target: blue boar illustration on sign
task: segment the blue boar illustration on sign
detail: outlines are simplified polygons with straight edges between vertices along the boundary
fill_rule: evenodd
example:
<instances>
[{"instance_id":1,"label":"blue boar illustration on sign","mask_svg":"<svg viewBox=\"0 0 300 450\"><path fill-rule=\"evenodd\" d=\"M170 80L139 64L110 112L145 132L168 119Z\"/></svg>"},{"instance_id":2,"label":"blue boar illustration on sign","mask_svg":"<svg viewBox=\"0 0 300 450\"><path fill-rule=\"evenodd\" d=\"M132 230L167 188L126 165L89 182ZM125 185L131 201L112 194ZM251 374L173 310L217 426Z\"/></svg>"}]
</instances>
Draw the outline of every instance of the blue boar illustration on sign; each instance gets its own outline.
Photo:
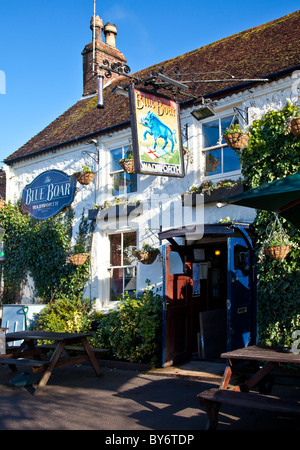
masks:
<instances>
[{"instance_id":1,"label":"blue boar illustration on sign","mask_svg":"<svg viewBox=\"0 0 300 450\"><path fill-rule=\"evenodd\" d=\"M164 143L162 147L162 151L166 148L169 139L171 146L170 152L173 152L175 143L176 143L175 130L172 132L169 127L162 122L152 111L148 111L147 115L141 119L141 124L149 129L143 135L144 140L146 140L148 134L154 138L154 143L153 150L155 150L157 146L157 140L160 138L164 139Z\"/></svg>"}]
</instances>

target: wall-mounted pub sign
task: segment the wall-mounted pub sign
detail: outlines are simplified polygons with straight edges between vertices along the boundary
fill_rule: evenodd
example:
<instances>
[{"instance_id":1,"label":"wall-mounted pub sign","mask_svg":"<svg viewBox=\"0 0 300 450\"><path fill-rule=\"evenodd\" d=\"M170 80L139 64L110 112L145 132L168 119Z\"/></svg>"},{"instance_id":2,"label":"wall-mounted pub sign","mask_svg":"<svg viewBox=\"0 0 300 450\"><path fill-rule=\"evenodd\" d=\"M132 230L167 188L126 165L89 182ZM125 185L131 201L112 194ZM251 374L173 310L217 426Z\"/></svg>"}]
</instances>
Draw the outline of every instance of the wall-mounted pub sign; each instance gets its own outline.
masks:
<instances>
[{"instance_id":1,"label":"wall-mounted pub sign","mask_svg":"<svg viewBox=\"0 0 300 450\"><path fill-rule=\"evenodd\" d=\"M38 175L30 184L26 185L22 193L22 197L21 201L22 205L22 211L30 216L39 220L44 220L53 217L63 210L65 207L70 206L74 199L75 194L76 182L75 178L59 170L49 170Z\"/></svg>"},{"instance_id":2,"label":"wall-mounted pub sign","mask_svg":"<svg viewBox=\"0 0 300 450\"><path fill-rule=\"evenodd\" d=\"M179 107L178 103L166 97L155 95L147 91L130 86L129 92L132 136L135 166L136 172L146 174L179 177L184 177L184 169Z\"/></svg>"}]
</instances>

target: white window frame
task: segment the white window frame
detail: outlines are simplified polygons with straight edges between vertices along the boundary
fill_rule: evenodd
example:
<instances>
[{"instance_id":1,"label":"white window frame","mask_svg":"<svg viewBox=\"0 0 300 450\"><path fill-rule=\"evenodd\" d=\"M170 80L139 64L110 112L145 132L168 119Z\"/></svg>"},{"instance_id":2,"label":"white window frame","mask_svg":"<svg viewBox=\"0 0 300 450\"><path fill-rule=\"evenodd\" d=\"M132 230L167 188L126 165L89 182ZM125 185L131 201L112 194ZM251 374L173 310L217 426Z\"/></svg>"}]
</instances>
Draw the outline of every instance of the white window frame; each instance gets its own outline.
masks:
<instances>
[{"instance_id":1,"label":"white window frame","mask_svg":"<svg viewBox=\"0 0 300 450\"><path fill-rule=\"evenodd\" d=\"M111 285L112 281L113 273L114 269L120 269L135 268L135 274L136 284L137 282L137 259L134 264L130 264L126 265L123 264L124 260L124 234L133 233L135 233L136 237L136 244L138 241L138 233L129 229L124 230L113 233L108 233L109 244L110 248L110 253L111 251L111 237L117 235L121 235L121 249L122 265L117 265L115 266L110 263L109 270L110 274L109 285L109 299L110 303L116 302L116 300L112 299ZM124 294L126 293L125 286L125 279L124 274L123 272L122 287L122 293ZM137 289L137 284L134 290L136 291ZM111 261L111 253L110 256L109 260Z\"/></svg>"},{"instance_id":2,"label":"white window frame","mask_svg":"<svg viewBox=\"0 0 300 450\"><path fill-rule=\"evenodd\" d=\"M227 171L229 172L223 172L224 160L224 154L223 149L229 146L225 143L222 143L214 145L210 147L204 147L204 138L203 125L218 119L219 125L219 140L221 141L222 137L222 133L221 120L227 118L234 117L234 114L224 114L226 115L211 117L207 120L201 122L201 142L202 154L204 157L204 178L210 180L215 181L226 178L239 176L241 173L241 167L237 170ZM205 174L206 170L206 153L214 150L218 150L221 149L221 163L222 171L219 173L208 175Z\"/></svg>"},{"instance_id":3,"label":"white window frame","mask_svg":"<svg viewBox=\"0 0 300 450\"><path fill-rule=\"evenodd\" d=\"M109 159L110 170L109 172L111 177L112 183L111 187L112 191L111 191L113 198L120 197L127 197L133 193L134 192L138 192L138 186L139 178L137 174L136 175L137 179L136 180L136 190L131 192L127 192L126 185L126 175L125 171L121 168L118 170L113 171L111 170L112 158L112 153L113 151L118 149L122 149L122 158L126 157L125 156L126 151L131 144L127 143L128 144L122 144L114 146L114 148L110 148L109 151L109 155L110 161ZM113 176L119 174L119 173L123 173L124 193L114 195L113 192Z\"/></svg>"}]
</instances>

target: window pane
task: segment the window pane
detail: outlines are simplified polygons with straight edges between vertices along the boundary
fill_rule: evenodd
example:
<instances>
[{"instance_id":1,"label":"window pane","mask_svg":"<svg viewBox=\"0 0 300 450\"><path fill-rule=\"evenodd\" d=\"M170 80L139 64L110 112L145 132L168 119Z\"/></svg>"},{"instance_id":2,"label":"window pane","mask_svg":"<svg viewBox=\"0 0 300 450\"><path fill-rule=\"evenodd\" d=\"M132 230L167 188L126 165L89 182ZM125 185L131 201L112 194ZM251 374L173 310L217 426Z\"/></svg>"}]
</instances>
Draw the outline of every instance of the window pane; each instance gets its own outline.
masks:
<instances>
[{"instance_id":1,"label":"window pane","mask_svg":"<svg viewBox=\"0 0 300 450\"><path fill-rule=\"evenodd\" d=\"M240 170L240 161L237 153L232 149L228 147L224 147L223 150L223 172L228 172L236 170Z\"/></svg>"},{"instance_id":2,"label":"window pane","mask_svg":"<svg viewBox=\"0 0 300 450\"><path fill-rule=\"evenodd\" d=\"M110 235L110 261L112 266L121 266L122 264L121 245L121 234Z\"/></svg>"},{"instance_id":3,"label":"window pane","mask_svg":"<svg viewBox=\"0 0 300 450\"><path fill-rule=\"evenodd\" d=\"M128 157L129 155L133 155L133 153L132 146L130 145L128 146L124 146L124 157Z\"/></svg>"},{"instance_id":4,"label":"window pane","mask_svg":"<svg viewBox=\"0 0 300 450\"><path fill-rule=\"evenodd\" d=\"M118 196L125 193L124 178L124 172L118 172L120 173L115 173L112 178L113 178L112 183L113 181L113 185L112 192L113 196Z\"/></svg>"},{"instance_id":5,"label":"window pane","mask_svg":"<svg viewBox=\"0 0 300 450\"><path fill-rule=\"evenodd\" d=\"M130 265L136 262L136 259L132 252L136 249L136 232L132 232L130 233L124 233L123 236L123 265Z\"/></svg>"},{"instance_id":6,"label":"window pane","mask_svg":"<svg viewBox=\"0 0 300 450\"><path fill-rule=\"evenodd\" d=\"M240 270L242 271L244 275L248 274L250 270L250 253L245 247L238 245L234 245L234 269L236 270Z\"/></svg>"},{"instance_id":7,"label":"window pane","mask_svg":"<svg viewBox=\"0 0 300 450\"><path fill-rule=\"evenodd\" d=\"M221 149L218 149L207 152L206 153L206 166L205 175L207 176L219 173L221 173Z\"/></svg>"},{"instance_id":8,"label":"window pane","mask_svg":"<svg viewBox=\"0 0 300 450\"><path fill-rule=\"evenodd\" d=\"M122 148L123 147L112 150L110 153L111 153L111 172L117 171L122 169L118 161L123 158Z\"/></svg>"},{"instance_id":9,"label":"window pane","mask_svg":"<svg viewBox=\"0 0 300 450\"><path fill-rule=\"evenodd\" d=\"M123 269L124 279L124 290L128 292L126 293L129 293L136 290L136 268L134 267L130 267Z\"/></svg>"},{"instance_id":10,"label":"window pane","mask_svg":"<svg viewBox=\"0 0 300 450\"><path fill-rule=\"evenodd\" d=\"M136 192L137 190L137 174L135 173L133 174L125 174L126 176L126 191L127 193Z\"/></svg>"},{"instance_id":11,"label":"window pane","mask_svg":"<svg viewBox=\"0 0 300 450\"><path fill-rule=\"evenodd\" d=\"M205 148L217 145L219 138L219 119L205 123L202 125L203 139L203 148Z\"/></svg>"},{"instance_id":12,"label":"window pane","mask_svg":"<svg viewBox=\"0 0 300 450\"><path fill-rule=\"evenodd\" d=\"M117 300L120 298L123 293L123 271L122 267L117 269L113 269L112 271L111 280L111 299L112 301Z\"/></svg>"}]
</instances>

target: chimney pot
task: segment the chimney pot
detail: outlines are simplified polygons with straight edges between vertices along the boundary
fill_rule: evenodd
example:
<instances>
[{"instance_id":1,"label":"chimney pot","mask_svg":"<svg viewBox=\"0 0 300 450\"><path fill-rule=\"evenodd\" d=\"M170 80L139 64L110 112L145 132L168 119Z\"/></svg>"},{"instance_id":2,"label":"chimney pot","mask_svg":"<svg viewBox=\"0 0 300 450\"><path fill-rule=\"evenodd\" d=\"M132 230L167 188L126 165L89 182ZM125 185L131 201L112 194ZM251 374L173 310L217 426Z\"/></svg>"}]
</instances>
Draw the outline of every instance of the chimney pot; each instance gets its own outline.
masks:
<instances>
[{"instance_id":1,"label":"chimney pot","mask_svg":"<svg viewBox=\"0 0 300 450\"><path fill-rule=\"evenodd\" d=\"M100 18L98 14L96 17L95 15L95 41L101 42L103 41L102 37L103 25L103 20L101 19ZM94 28L94 17L91 18L90 27L92 31Z\"/></svg>"},{"instance_id":2,"label":"chimney pot","mask_svg":"<svg viewBox=\"0 0 300 450\"><path fill-rule=\"evenodd\" d=\"M82 53L83 59L83 96L91 95L97 92L97 75L99 75L99 67L102 63L104 59L109 61L110 64L117 63L125 64L127 63L126 59L119 49L117 49L115 43L115 37L117 34L117 30L116 26L109 23L106 24L104 28L105 29L106 43L102 41L103 22L98 15L95 18L95 47L92 42L86 45ZM120 75L112 73L110 80L117 79ZM92 17L89 28L94 29L94 17Z\"/></svg>"},{"instance_id":3,"label":"chimney pot","mask_svg":"<svg viewBox=\"0 0 300 450\"><path fill-rule=\"evenodd\" d=\"M104 26L105 42L106 44L112 47L116 47L116 42L115 44L117 32L117 27L113 24L108 23Z\"/></svg>"}]
</instances>

